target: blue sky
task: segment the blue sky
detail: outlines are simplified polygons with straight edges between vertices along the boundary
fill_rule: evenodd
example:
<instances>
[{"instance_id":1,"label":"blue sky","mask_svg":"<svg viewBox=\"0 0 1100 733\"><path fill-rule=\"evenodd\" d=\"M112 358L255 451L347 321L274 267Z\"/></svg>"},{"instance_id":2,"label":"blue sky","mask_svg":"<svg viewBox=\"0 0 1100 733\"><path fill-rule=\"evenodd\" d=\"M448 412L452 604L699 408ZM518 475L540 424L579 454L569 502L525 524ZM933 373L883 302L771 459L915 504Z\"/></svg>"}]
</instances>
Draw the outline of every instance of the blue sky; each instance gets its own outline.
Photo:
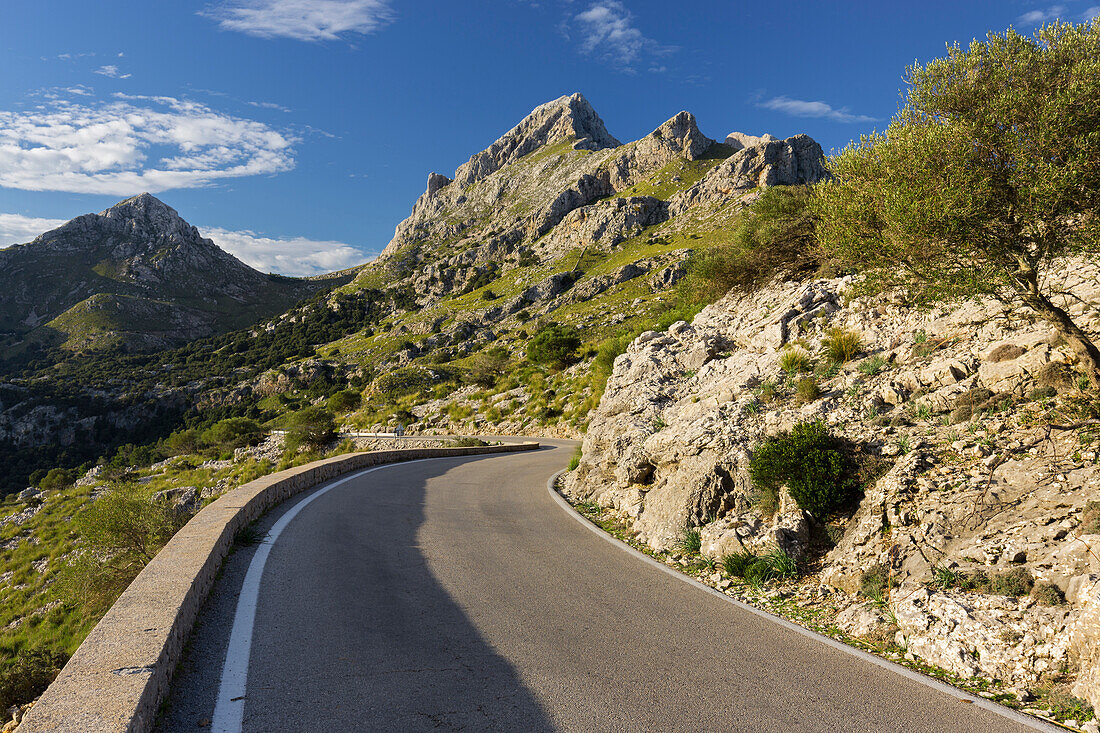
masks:
<instances>
[{"instance_id":1,"label":"blue sky","mask_svg":"<svg viewBox=\"0 0 1100 733\"><path fill-rule=\"evenodd\" d=\"M945 43L968 40L1012 25L1026 31L1051 18L1080 21L1100 14L1099 0L950 2L663 2L636 0L481 0L474 2L411 0L4 0L0 13L0 245L23 242L60 222L148 189L221 245L261 270L306 275L358 264L383 248L434 170L448 174L543 101L580 90L600 113L610 132L624 142L641 137L683 108L694 112L704 133L720 139L733 130L786 136L805 131L829 150L886 123L897 109L904 66L943 55Z\"/></svg>"}]
</instances>

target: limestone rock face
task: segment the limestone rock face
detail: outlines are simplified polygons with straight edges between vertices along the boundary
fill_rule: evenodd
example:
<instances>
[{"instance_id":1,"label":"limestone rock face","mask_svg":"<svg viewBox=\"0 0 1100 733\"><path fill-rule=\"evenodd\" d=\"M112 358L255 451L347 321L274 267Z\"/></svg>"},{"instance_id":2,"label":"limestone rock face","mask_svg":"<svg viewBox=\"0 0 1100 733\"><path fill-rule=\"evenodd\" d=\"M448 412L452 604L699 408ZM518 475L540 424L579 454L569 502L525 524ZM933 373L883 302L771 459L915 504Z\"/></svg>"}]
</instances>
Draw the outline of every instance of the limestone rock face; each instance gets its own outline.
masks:
<instances>
[{"instance_id":1,"label":"limestone rock face","mask_svg":"<svg viewBox=\"0 0 1100 733\"><path fill-rule=\"evenodd\" d=\"M857 601L867 570L879 567L896 584L886 597L898 626L857 609L840 621L854 633L878 637L895 634L910 655L962 675L995 677L1025 688L1066 667L1076 675L1076 694L1100 703L1100 538L1094 505L1100 481L1097 449L1084 435L1045 433L1034 417L1077 399L1074 355L1047 326L991 300L948 303L926 311L908 306L897 296L850 297L850 277L802 282L774 282L748 294L733 293L702 311L692 322L641 335L617 358L599 406L590 417L579 467L565 475L564 492L576 500L593 502L627 519L640 540L657 550L674 550L686 527L700 530L702 553L714 559L745 550L761 554L777 547L794 557L810 556L824 542L823 527L796 509L785 494L775 514L761 514L747 468L758 442L799 422L819 420L879 466L878 479L867 485L856 510L833 519L828 535L832 548L817 555L816 579ZM1061 262L1051 271L1068 293L1061 302L1087 332L1100 335L1100 264L1077 259ZM980 571L991 577L1025 569L1043 595L1013 597L933 585L933 568L964 574ZM818 362L819 398L801 402L778 360L793 341ZM823 372L822 339L835 327L859 334L864 349L856 360Z\"/></svg>"},{"instance_id":2,"label":"limestone rock face","mask_svg":"<svg viewBox=\"0 0 1100 733\"><path fill-rule=\"evenodd\" d=\"M755 147L763 145L765 143L778 140L773 136L766 133L761 136L754 136L735 131L729 134L726 138L724 142L736 151L749 147Z\"/></svg>"},{"instance_id":3,"label":"limestone rock face","mask_svg":"<svg viewBox=\"0 0 1100 733\"><path fill-rule=\"evenodd\" d=\"M603 122L582 94L576 93L546 103L537 107L517 125L498 139L485 150L472 156L470 160L457 169L454 178L458 186L463 187L476 183L495 171L542 146L576 137L574 148L592 150L619 146L619 142L608 133Z\"/></svg>"},{"instance_id":4,"label":"limestone rock face","mask_svg":"<svg viewBox=\"0 0 1100 733\"><path fill-rule=\"evenodd\" d=\"M824 179L827 175L823 151L818 143L807 135L799 135L783 140L744 137L748 145L736 140L743 147L716 167L694 186L670 200L670 212L674 215L700 204L734 196L752 189L781 185L797 185L813 183Z\"/></svg>"}]
</instances>

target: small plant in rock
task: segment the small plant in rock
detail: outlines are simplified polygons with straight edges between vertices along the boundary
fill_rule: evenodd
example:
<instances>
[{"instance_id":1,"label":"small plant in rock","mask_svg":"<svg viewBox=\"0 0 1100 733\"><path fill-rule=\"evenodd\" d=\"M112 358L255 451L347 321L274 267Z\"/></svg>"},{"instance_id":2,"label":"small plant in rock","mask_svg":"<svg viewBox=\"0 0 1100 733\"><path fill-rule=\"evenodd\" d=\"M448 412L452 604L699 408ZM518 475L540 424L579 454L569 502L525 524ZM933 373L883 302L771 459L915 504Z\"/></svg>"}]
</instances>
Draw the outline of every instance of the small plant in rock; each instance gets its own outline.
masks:
<instances>
[{"instance_id":1,"label":"small plant in rock","mask_svg":"<svg viewBox=\"0 0 1100 733\"><path fill-rule=\"evenodd\" d=\"M1032 589L1030 594L1040 605L1049 606L1059 606L1066 604L1066 598L1063 592L1055 585L1048 583L1036 583Z\"/></svg>"},{"instance_id":2,"label":"small plant in rock","mask_svg":"<svg viewBox=\"0 0 1100 733\"><path fill-rule=\"evenodd\" d=\"M778 388L774 381L768 380L761 384L758 390L758 396L766 403L774 402L778 395Z\"/></svg>"},{"instance_id":3,"label":"small plant in rock","mask_svg":"<svg viewBox=\"0 0 1100 733\"><path fill-rule=\"evenodd\" d=\"M760 588L766 583L772 580L789 578L797 576L797 564L789 555L780 548L776 547L765 555L757 557L745 567L742 577L747 583L756 588Z\"/></svg>"},{"instance_id":4,"label":"small plant in rock","mask_svg":"<svg viewBox=\"0 0 1100 733\"><path fill-rule=\"evenodd\" d=\"M933 581L933 585L941 590L946 590L960 586L964 576L960 571L944 566L934 566L932 569Z\"/></svg>"},{"instance_id":5,"label":"small plant in rock","mask_svg":"<svg viewBox=\"0 0 1100 733\"><path fill-rule=\"evenodd\" d=\"M1096 716L1092 707L1087 701L1075 696L1070 693L1069 689L1063 686L1056 686L1051 688L1035 690L1035 696L1047 706L1053 716L1059 720L1076 720L1080 723L1091 720Z\"/></svg>"},{"instance_id":6,"label":"small plant in rock","mask_svg":"<svg viewBox=\"0 0 1100 733\"><path fill-rule=\"evenodd\" d=\"M863 349L863 344L860 335L852 331L840 328L832 328L822 340L822 346L826 356L831 362L842 363L850 361L855 355Z\"/></svg>"},{"instance_id":7,"label":"small plant in rock","mask_svg":"<svg viewBox=\"0 0 1100 733\"><path fill-rule=\"evenodd\" d=\"M808 404L813 402L820 398L822 393L818 385L817 381L811 378L804 378L798 381L796 389L796 396L799 404Z\"/></svg>"},{"instance_id":8,"label":"small plant in rock","mask_svg":"<svg viewBox=\"0 0 1100 733\"><path fill-rule=\"evenodd\" d=\"M1017 597L1029 594L1034 586L1034 580L1030 572L1024 568L1016 568L1009 571L992 575L989 584L989 592L993 594Z\"/></svg>"},{"instance_id":9,"label":"small plant in rock","mask_svg":"<svg viewBox=\"0 0 1100 733\"><path fill-rule=\"evenodd\" d=\"M792 346L784 349L780 356L778 364L781 369L793 378L798 373L810 371L812 368L812 360L808 352L798 346Z\"/></svg>"},{"instance_id":10,"label":"small plant in rock","mask_svg":"<svg viewBox=\"0 0 1100 733\"><path fill-rule=\"evenodd\" d=\"M694 554L699 552L701 548L701 534L698 529L690 528L685 528L682 532L676 546L683 552L690 554Z\"/></svg>"},{"instance_id":11,"label":"small plant in rock","mask_svg":"<svg viewBox=\"0 0 1100 733\"><path fill-rule=\"evenodd\" d=\"M796 424L791 431L767 438L756 449L750 463L750 476L753 483L761 493L767 492L777 495L780 488L785 485L799 507L816 517L822 518L852 497L854 487L848 476L849 463L839 448L839 444L822 422L806 422Z\"/></svg>"},{"instance_id":12,"label":"small plant in rock","mask_svg":"<svg viewBox=\"0 0 1100 733\"><path fill-rule=\"evenodd\" d=\"M578 467L581 460L582 454L582 446L577 446L572 456L568 465L568 471L573 471Z\"/></svg>"},{"instance_id":13,"label":"small plant in rock","mask_svg":"<svg viewBox=\"0 0 1100 733\"><path fill-rule=\"evenodd\" d=\"M889 570L884 564L874 564L861 574L860 593L865 597L877 604L884 604L887 598L887 592L891 582Z\"/></svg>"},{"instance_id":14,"label":"small plant in rock","mask_svg":"<svg viewBox=\"0 0 1100 733\"><path fill-rule=\"evenodd\" d=\"M874 376L881 372L885 367L886 363L885 359L880 355L877 354L861 361L857 368L860 372L868 376Z\"/></svg>"},{"instance_id":15,"label":"small plant in rock","mask_svg":"<svg viewBox=\"0 0 1100 733\"><path fill-rule=\"evenodd\" d=\"M1082 512L1080 521L1079 534L1100 534L1100 501L1089 501Z\"/></svg>"},{"instance_id":16,"label":"small plant in rock","mask_svg":"<svg viewBox=\"0 0 1100 733\"><path fill-rule=\"evenodd\" d=\"M745 550L740 552L726 555L721 559L722 566L726 573L732 577L744 577L745 571L751 564L757 560L757 556L749 551Z\"/></svg>"}]
</instances>

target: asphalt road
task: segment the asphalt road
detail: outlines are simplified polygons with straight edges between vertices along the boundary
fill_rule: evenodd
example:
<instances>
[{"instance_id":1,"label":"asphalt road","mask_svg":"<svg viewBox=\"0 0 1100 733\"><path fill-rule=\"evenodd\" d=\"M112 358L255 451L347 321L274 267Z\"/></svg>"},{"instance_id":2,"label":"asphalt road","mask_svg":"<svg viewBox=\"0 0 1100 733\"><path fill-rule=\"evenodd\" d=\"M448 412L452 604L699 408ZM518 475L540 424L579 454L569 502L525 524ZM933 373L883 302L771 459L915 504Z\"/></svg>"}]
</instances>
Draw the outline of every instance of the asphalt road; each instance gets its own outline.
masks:
<instances>
[{"instance_id":1,"label":"asphalt road","mask_svg":"<svg viewBox=\"0 0 1100 733\"><path fill-rule=\"evenodd\" d=\"M546 490L546 478L566 464L575 443L543 440L549 447L538 452L396 464L350 480L316 497L294 517L271 545L259 587L243 702L243 731L418 731L423 730L616 731L1024 731L1026 727L763 619L641 562L592 533L560 508ZM209 731L238 600L249 563L265 544L236 550L205 607L158 727L161 732ZM265 530L312 493L291 501L261 521Z\"/></svg>"}]
</instances>

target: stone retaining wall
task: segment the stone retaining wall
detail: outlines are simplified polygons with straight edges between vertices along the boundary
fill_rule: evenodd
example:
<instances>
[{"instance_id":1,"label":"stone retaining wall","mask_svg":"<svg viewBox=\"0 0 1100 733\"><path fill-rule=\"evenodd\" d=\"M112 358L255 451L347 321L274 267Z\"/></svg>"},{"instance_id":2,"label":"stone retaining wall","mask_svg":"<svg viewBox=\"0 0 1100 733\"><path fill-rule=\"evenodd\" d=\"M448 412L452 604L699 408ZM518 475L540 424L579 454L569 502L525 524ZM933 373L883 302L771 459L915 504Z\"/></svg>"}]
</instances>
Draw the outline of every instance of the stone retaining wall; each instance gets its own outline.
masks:
<instances>
[{"instance_id":1,"label":"stone retaining wall","mask_svg":"<svg viewBox=\"0 0 1100 733\"><path fill-rule=\"evenodd\" d=\"M375 465L426 458L474 455L538 449L537 442L480 447L401 449L349 454L322 460L262 477L227 493L203 509L177 533L138 576L95 627L19 727L20 733L141 733L151 729L158 708L165 696L184 644L238 531L287 498L338 476Z\"/></svg>"}]
</instances>

